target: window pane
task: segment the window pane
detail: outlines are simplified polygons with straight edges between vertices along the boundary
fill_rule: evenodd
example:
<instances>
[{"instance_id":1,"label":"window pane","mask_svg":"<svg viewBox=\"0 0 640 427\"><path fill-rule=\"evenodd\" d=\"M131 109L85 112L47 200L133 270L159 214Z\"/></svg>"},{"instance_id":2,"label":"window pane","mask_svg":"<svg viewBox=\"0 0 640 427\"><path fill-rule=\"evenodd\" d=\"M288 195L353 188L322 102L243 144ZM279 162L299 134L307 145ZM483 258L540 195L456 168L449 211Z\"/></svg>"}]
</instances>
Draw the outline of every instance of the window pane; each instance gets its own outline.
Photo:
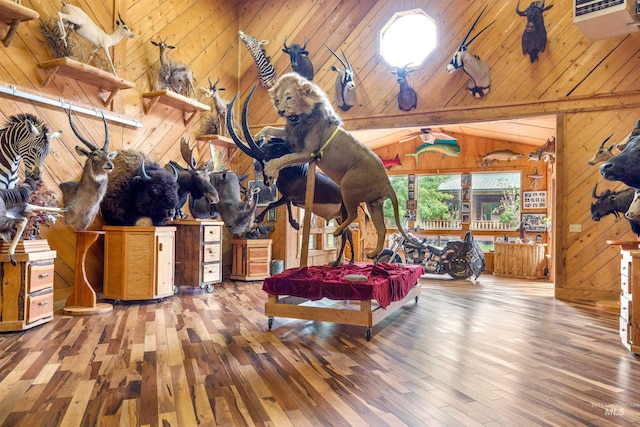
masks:
<instances>
[{"instance_id":1,"label":"window pane","mask_svg":"<svg viewBox=\"0 0 640 427\"><path fill-rule=\"evenodd\" d=\"M498 172L496 173L473 173L471 183L471 230L516 230L520 223L521 193L521 172Z\"/></svg>"},{"instance_id":2,"label":"window pane","mask_svg":"<svg viewBox=\"0 0 640 427\"><path fill-rule=\"evenodd\" d=\"M461 229L461 174L449 175L438 174L440 175L421 175L417 177L417 188L416 192L418 201L418 224L424 229Z\"/></svg>"},{"instance_id":3,"label":"window pane","mask_svg":"<svg viewBox=\"0 0 640 427\"><path fill-rule=\"evenodd\" d=\"M399 213L401 224L406 214L406 203L408 195L408 175L396 175L392 176L389 176L389 179L398 199L399 209ZM396 228L396 225L391 200L387 199L384 204L384 214L385 224L387 228Z\"/></svg>"}]
</instances>

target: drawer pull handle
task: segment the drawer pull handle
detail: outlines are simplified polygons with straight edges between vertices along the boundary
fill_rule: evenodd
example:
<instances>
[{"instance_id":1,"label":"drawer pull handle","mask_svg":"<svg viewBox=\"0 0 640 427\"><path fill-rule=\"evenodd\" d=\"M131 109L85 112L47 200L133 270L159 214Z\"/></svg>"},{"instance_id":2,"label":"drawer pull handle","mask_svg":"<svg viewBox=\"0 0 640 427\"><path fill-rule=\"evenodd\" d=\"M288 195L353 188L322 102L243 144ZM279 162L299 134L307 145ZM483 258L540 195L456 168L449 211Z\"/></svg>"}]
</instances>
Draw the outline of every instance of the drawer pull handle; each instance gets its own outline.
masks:
<instances>
[{"instance_id":1,"label":"drawer pull handle","mask_svg":"<svg viewBox=\"0 0 640 427\"><path fill-rule=\"evenodd\" d=\"M49 277L49 274L47 273L43 273L39 275L39 278L45 278Z\"/></svg>"},{"instance_id":2,"label":"drawer pull handle","mask_svg":"<svg viewBox=\"0 0 640 427\"><path fill-rule=\"evenodd\" d=\"M39 302L38 305L40 306L44 306L48 305L49 301L45 300L46 301Z\"/></svg>"}]
</instances>

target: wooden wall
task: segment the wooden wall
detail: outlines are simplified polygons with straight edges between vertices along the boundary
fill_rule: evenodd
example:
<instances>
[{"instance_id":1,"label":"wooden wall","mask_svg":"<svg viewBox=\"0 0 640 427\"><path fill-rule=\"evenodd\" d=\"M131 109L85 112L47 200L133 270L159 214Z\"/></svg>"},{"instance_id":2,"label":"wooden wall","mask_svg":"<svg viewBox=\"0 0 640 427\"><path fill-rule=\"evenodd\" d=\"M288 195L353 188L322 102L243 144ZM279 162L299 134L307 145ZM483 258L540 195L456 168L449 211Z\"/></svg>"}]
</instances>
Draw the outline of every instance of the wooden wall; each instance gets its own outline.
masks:
<instances>
[{"instance_id":1,"label":"wooden wall","mask_svg":"<svg viewBox=\"0 0 640 427\"><path fill-rule=\"evenodd\" d=\"M104 0L71 0L88 11L95 20L110 29L118 10L137 37L113 48L119 75L135 83L136 88L119 92L111 109L142 121L142 130L112 125L113 148L139 148L161 162L180 159L177 142L184 129L182 112L159 104L145 116L141 94L150 88L148 70L158 59L157 49L149 42L161 35L177 47L169 57L192 65L198 84L219 76L229 98L239 89L242 100L256 81L256 69L246 49L238 43L238 29L270 42L266 48L279 74L289 71L288 59L280 48L285 35L291 43L306 37L316 71L316 82L332 96L334 74L329 67L338 63L324 46L344 50L356 71L358 103L350 112L340 112L347 130L450 123L558 114L558 190L555 222L557 241L557 295L563 298L584 299L616 298L618 273L617 250L606 245L605 239L634 238L623 221L615 222L610 217L597 223L590 221L588 208L592 186L600 177L596 168L587 168L586 161L602 139L612 131L621 138L639 117L640 101L637 73L640 34L631 35L590 43L572 23L571 0L555 0L545 17L549 34L548 48L533 65L520 51L520 39L525 21L514 14L515 2L456 0L341 1L283 0L232 1ZM397 83L376 51L378 32L395 11L420 7L437 19L439 45L422 68L409 77L418 94L418 109L408 113L397 110ZM52 58L38 30L38 21L22 24L10 47L1 47L0 82L88 105L101 106L96 88L58 76L45 88L39 88L44 74L36 68L37 62ZM60 182L78 178L82 162L72 150L75 144L63 111L0 95L1 120L16 112L35 112L53 128L65 131L46 163L44 182L53 190ZM487 10L481 26L495 19L496 23L472 44L471 50L491 65L493 85L490 95L478 101L465 91L467 77L460 71L449 75L443 70L473 20L486 4ZM62 222L44 233L58 252L56 286L67 286L72 283L75 234ZM268 124L280 123L263 88L259 88L251 105L250 120L255 129ZM23 0L23 4L38 11L45 18L58 11L59 0ZM101 121L80 116L81 129L102 141ZM101 281L101 251L95 248L89 263L91 274ZM237 154L230 166L241 173L249 169L249 161ZM568 233L568 223L582 224L582 233ZM194 139L199 133L196 121L186 130ZM277 247L282 225L273 237ZM614 187L616 183L606 183L602 188Z\"/></svg>"}]
</instances>

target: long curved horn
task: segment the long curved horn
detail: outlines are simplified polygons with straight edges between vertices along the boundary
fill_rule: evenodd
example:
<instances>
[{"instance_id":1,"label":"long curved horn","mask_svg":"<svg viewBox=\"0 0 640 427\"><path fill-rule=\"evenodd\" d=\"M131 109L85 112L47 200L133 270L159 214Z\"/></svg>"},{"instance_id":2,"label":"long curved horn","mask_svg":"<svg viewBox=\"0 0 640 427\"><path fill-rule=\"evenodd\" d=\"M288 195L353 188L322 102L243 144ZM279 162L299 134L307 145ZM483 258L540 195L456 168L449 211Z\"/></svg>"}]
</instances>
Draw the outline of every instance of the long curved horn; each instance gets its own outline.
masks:
<instances>
[{"instance_id":1,"label":"long curved horn","mask_svg":"<svg viewBox=\"0 0 640 427\"><path fill-rule=\"evenodd\" d=\"M110 141L110 134L106 119L105 118L103 111L102 113L102 117L104 125L105 133L105 142L103 147L102 150L107 151L108 151L108 149Z\"/></svg>"},{"instance_id":2,"label":"long curved horn","mask_svg":"<svg viewBox=\"0 0 640 427\"><path fill-rule=\"evenodd\" d=\"M520 16L526 16L526 14L525 12L520 10L519 7L520 0L518 0L518 2L516 8L516 13Z\"/></svg>"},{"instance_id":3,"label":"long curved horn","mask_svg":"<svg viewBox=\"0 0 640 427\"><path fill-rule=\"evenodd\" d=\"M235 102L238 96L238 92L234 97L228 105L228 111L226 119L227 127L230 136L238 148L240 148L244 153L253 158L255 158L255 156L251 149L245 145L243 141L238 136L233 125L234 117L233 113L234 109Z\"/></svg>"},{"instance_id":4,"label":"long curved horn","mask_svg":"<svg viewBox=\"0 0 640 427\"><path fill-rule=\"evenodd\" d=\"M174 177L174 181L177 182L178 180L178 171L176 167L170 162L169 165L172 169L174 173L173 175Z\"/></svg>"},{"instance_id":5,"label":"long curved horn","mask_svg":"<svg viewBox=\"0 0 640 427\"><path fill-rule=\"evenodd\" d=\"M284 38L283 47L284 45L284 50L288 50L289 49L286 43L287 37L286 35Z\"/></svg>"},{"instance_id":6,"label":"long curved horn","mask_svg":"<svg viewBox=\"0 0 640 427\"><path fill-rule=\"evenodd\" d=\"M614 133L612 132L610 135L603 140L599 148L604 148L605 143L612 137Z\"/></svg>"},{"instance_id":7,"label":"long curved horn","mask_svg":"<svg viewBox=\"0 0 640 427\"><path fill-rule=\"evenodd\" d=\"M151 177L147 174L145 166L145 160L143 157L141 165L141 172L142 176L145 181L151 181Z\"/></svg>"},{"instance_id":8,"label":"long curved horn","mask_svg":"<svg viewBox=\"0 0 640 427\"><path fill-rule=\"evenodd\" d=\"M343 60L330 48L325 44L325 45L335 57L339 60L342 65L342 66L346 68L347 66Z\"/></svg>"},{"instance_id":9,"label":"long curved horn","mask_svg":"<svg viewBox=\"0 0 640 427\"><path fill-rule=\"evenodd\" d=\"M264 160L265 156L264 151L256 143L250 131L247 118L248 112L248 105L257 87L256 83L253 88L248 95L243 105L241 121L242 125L243 132L249 146L255 154L254 157L258 160Z\"/></svg>"},{"instance_id":10,"label":"long curved horn","mask_svg":"<svg viewBox=\"0 0 640 427\"><path fill-rule=\"evenodd\" d=\"M68 110L68 115L70 126L72 130L78 139L90 149L93 151L98 150L98 147L94 145L87 140L81 136L78 130L73 123L71 115L71 109ZM104 120L104 115L103 118Z\"/></svg>"},{"instance_id":11,"label":"long curved horn","mask_svg":"<svg viewBox=\"0 0 640 427\"><path fill-rule=\"evenodd\" d=\"M302 48L303 52L305 50L307 45L307 40L305 36L303 40L304 40L304 42Z\"/></svg>"},{"instance_id":12,"label":"long curved horn","mask_svg":"<svg viewBox=\"0 0 640 427\"><path fill-rule=\"evenodd\" d=\"M341 47L341 52L345 60L347 65L350 70L354 70L353 69L343 49Z\"/></svg>"},{"instance_id":13,"label":"long curved horn","mask_svg":"<svg viewBox=\"0 0 640 427\"><path fill-rule=\"evenodd\" d=\"M596 199L598 199L601 197L597 195L597 186L598 184L597 181L592 191L592 197Z\"/></svg>"},{"instance_id":14,"label":"long curved horn","mask_svg":"<svg viewBox=\"0 0 640 427\"><path fill-rule=\"evenodd\" d=\"M460 45L461 47L466 46L472 42L477 36L477 34L471 41L467 42L467 40L477 24L484 13L486 9L487 5L485 5L485 6L478 16L465 36L463 40Z\"/></svg>"}]
</instances>

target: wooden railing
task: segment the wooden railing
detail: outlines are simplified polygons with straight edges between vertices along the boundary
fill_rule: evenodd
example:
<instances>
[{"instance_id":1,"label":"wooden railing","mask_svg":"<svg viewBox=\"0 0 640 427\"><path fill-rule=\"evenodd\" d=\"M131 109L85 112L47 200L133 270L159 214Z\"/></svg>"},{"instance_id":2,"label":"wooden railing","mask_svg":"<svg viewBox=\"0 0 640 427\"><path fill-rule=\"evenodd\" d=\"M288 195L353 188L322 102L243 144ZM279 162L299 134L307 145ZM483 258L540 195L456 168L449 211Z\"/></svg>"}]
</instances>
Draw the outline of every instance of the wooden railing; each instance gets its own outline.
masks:
<instances>
[{"instance_id":1,"label":"wooden railing","mask_svg":"<svg viewBox=\"0 0 640 427\"><path fill-rule=\"evenodd\" d=\"M483 220L471 221L471 230L480 230L495 231L510 230L514 230L518 227L513 227L507 224L501 223L499 221Z\"/></svg>"},{"instance_id":2,"label":"wooden railing","mask_svg":"<svg viewBox=\"0 0 640 427\"><path fill-rule=\"evenodd\" d=\"M423 220L421 223L421 230L458 230L462 228L462 224L460 220ZM471 230L496 231L500 231L515 230L516 228L506 224L500 223L499 221L483 220L479 220L475 221L472 221L470 225Z\"/></svg>"},{"instance_id":3,"label":"wooden railing","mask_svg":"<svg viewBox=\"0 0 640 427\"><path fill-rule=\"evenodd\" d=\"M457 229L461 229L461 220L422 220L421 223L421 228L425 230L436 230Z\"/></svg>"}]
</instances>

